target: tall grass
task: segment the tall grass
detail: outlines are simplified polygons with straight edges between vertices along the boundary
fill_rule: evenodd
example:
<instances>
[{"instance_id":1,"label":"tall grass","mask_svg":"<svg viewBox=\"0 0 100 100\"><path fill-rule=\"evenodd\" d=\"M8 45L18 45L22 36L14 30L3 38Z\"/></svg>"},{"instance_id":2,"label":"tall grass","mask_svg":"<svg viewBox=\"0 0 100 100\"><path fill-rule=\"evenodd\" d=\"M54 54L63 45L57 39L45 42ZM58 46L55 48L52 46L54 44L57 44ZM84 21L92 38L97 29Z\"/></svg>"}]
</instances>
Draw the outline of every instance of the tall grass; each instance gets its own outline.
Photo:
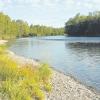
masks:
<instances>
[{"instance_id":1,"label":"tall grass","mask_svg":"<svg viewBox=\"0 0 100 100\"><path fill-rule=\"evenodd\" d=\"M0 47L0 99L3 100L44 100L45 98L45 96L43 91L45 90L47 91L51 91L51 86L49 82L49 80L51 76L52 72L51 74L51 69L49 68L47 64L41 64L40 66L36 67L32 67L32 65L28 64L29 65L19 66L17 63L17 62L12 59L3 52L6 50L4 47Z\"/></svg>"}]
</instances>

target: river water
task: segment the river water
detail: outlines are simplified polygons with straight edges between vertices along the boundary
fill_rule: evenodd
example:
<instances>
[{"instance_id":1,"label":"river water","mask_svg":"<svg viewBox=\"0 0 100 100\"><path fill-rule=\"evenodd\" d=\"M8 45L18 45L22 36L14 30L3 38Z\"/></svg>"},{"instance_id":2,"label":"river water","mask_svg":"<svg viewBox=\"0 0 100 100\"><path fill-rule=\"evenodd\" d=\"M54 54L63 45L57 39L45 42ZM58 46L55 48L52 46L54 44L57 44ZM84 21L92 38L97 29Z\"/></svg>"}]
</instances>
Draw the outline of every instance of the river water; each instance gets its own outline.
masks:
<instances>
[{"instance_id":1,"label":"river water","mask_svg":"<svg viewBox=\"0 0 100 100\"><path fill-rule=\"evenodd\" d=\"M60 71L66 74L70 74L76 78L80 81L87 85L92 87L99 91L100 91L100 37L75 37L57 36L49 36L47 37L41 37L35 38L37 37L29 38L21 38L14 41L11 45L9 49L16 53L17 54L28 58L37 59L41 61L42 62L50 64L51 66Z\"/></svg>"}]
</instances>

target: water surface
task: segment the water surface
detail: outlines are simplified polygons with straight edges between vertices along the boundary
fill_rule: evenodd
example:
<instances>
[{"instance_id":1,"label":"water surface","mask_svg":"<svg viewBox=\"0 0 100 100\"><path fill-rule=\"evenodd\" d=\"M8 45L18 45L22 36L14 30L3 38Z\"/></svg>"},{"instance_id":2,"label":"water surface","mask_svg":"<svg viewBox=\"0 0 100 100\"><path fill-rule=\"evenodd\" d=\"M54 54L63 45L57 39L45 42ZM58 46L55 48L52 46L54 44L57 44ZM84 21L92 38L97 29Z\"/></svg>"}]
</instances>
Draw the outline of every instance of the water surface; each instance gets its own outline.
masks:
<instances>
[{"instance_id":1,"label":"water surface","mask_svg":"<svg viewBox=\"0 0 100 100\"><path fill-rule=\"evenodd\" d=\"M98 37L74 37L56 36L52 36L50 37L46 37L34 38L36 37L30 38L24 38L18 39L10 46L10 50L11 50L17 54L25 57L35 59L39 59L40 61L48 63L56 69L60 71L61 71L66 74L70 74L72 75L79 80L84 83L95 88L100 91L100 38Z\"/></svg>"}]
</instances>

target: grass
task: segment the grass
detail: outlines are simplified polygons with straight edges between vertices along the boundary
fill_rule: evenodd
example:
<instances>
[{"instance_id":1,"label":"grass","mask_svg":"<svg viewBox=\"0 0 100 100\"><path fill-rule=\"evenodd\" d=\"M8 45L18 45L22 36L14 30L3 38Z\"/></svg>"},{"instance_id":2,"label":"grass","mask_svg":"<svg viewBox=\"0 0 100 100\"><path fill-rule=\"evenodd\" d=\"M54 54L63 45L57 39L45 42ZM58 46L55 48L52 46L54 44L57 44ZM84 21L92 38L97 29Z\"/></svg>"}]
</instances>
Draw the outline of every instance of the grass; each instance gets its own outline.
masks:
<instances>
[{"instance_id":1,"label":"grass","mask_svg":"<svg viewBox=\"0 0 100 100\"><path fill-rule=\"evenodd\" d=\"M23 66L19 66L16 61L15 61L12 59L5 53L6 49L4 46L0 46L0 96L1 100L43 100L45 99L45 95L43 91L45 90L49 92L50 90L51 92L51 87L52 87L49 81L51 76L52 72L48 65L46 64L41 64L40 66L36 67L32 67L32 65L28 64L27 64Z\"/></svg>"},{"instance_id":2,"label":"grass","mask_svg":"<svg viewBox=\"0 0 100 100\"><path fill-rule=\"evenodd\" d=\"M44 87L47 92L51 92L52 88L52 85L49 83L48 83L44 85Z\"/></svg>"}]
</instances>

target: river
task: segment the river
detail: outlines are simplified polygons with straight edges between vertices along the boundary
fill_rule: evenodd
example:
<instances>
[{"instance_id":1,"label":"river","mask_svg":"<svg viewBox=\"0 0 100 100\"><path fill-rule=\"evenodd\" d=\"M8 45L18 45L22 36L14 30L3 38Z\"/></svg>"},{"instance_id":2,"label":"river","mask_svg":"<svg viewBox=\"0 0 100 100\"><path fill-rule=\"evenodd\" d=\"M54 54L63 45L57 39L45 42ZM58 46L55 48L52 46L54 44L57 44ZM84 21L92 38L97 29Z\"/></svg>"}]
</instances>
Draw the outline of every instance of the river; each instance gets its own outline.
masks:
<instances>
[{"instance_id":1,"label":"river","mask_svg":"<svg viewBox=\"0 0 100 100\"><path fill-rule=\"evenodd\" d=\"M56 69L66 74L70 74L76 78L80 81L87 85L92 87L99 91L100 91L100 37L75 37L57 36L50 36L46 37L38 37L23 38L17 39L13 42L9 48L11 50L18 55L20 55L28 58L37 59L44 63L48 63L49 64Z\"/></svg>"}]
</instances>

